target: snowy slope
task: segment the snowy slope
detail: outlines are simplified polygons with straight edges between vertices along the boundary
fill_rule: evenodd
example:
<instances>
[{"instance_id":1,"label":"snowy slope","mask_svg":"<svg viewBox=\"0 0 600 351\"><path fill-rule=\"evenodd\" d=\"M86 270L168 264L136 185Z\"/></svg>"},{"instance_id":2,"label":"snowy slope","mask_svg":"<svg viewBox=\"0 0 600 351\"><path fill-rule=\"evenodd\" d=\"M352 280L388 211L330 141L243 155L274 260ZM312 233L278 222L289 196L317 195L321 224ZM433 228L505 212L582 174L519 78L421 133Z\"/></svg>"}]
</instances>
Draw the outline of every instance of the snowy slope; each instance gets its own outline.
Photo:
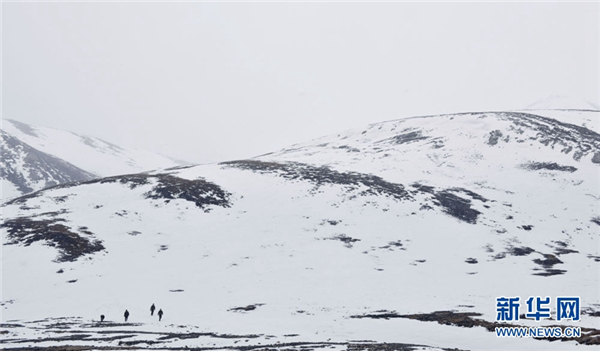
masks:
<instances>
[{"instance_id":1,"label":"snowy slope","mask_svg":"<svg viewBox=\"0 0 600 351\"><path fill-rule=\"evenodd\" d=\"M6 347L74 345L166 347L261 347L319 347L367 349L368 342L424 345L425 349L573 349L577 341L549 342L544 340L499 338L481 326L467 328L413 316L435 312L476 313L477 323L494 322L496 296L581 296L582 310L581 327L600 329L600 212L600 135L589 129L531 113L489 112L407 118L370 125L365 129L329 136L252 159L113 177L57 186L10 201L4 205L2 321L8 323ZM148 308L153 302L166 312L161 324L149 315ZM541 321L521 320L519 326L557 325L555 320ZM118 323L126 307L132 314L127 324ZM94 323L104 313L111 324ZM399 318L375 318L385 312ZM103 332L120 337L108 339Z\"/></svg>"},{"instance_id":2,"label":"snowy slope","mask_svg":"<svg viewBox=\"0 0 600 351\"><path fill-rule=\"evenodd\" d=\"M1 160L0 167L0 177L2 180L2 199L10 199L37 190L50 186L81 180L88 180L98 177L85 171L61 159L42 152L33 148L14 137L3 131L0 131L0 156Z\"/></svg>"},{"instance_id":3,"label":"snowy slope","mask_svg":"<svg viewBox=\"0 0 600 351\"><path fill-rule=\"evenodd\" d=\"M3 130L18 139L36 149L55 156L97 175L102 176L131 173L160 168L176 166L182 164L181 162L158 154L142 150L123 148L97 138L45 127L35 126L12 120L3 120Z\"/></svg>"},{"instance_id":4,"label":"snowy slope","mask_svg":"<svg viewBox=\"0 0 600 351\"><path fill-rule=\"evenodd\" d=\"M59 130L31 125L12 120L3 120L2 127L2 141L0 145L2 156L1 168L3 184L3 200L49 186L72 181L89 179L111 175L133 173L159 168L172 167L183 163L164 156L145 151L132 149L126 149L96 138Z\"/></svg>"},{"instance_id":5,"label":"snowy slope","mask_svg":"<svg viewBox=\"0 0 600 351\"><path fill-rule=\"evenodd\" d=\"M577 109L573 110L565 109L547 109L545 110L529 110L515 111L520 112L529 113L533 114L558 120L559 121L583 127L591 130L597 133L600 133L600 118L597 117L600 110L587 110Z\"/></svg>"}]
</instances>

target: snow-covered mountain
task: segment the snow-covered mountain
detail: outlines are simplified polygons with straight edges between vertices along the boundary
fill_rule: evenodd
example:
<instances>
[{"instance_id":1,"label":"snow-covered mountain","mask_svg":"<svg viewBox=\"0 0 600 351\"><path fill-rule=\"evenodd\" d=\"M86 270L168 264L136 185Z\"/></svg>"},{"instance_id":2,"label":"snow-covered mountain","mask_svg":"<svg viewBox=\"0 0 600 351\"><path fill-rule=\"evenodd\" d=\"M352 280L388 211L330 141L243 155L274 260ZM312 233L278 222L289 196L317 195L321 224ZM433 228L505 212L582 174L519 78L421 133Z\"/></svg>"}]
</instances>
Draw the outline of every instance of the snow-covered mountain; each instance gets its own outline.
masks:
<instances>
[{"instance_id":1,"label":"snow-covered mountain","mask_svg":"<svg viewBox=\"0 0 600 351\"><path fill-rule=\"evenodd\" d=\"M182 162L160 155L146 151L123 148L94 137L80 135L70 132L32 125L13 120L3 120L1 133L0 148L0 177L2 181L3 199L7 199L47 187L73 181L84 180L120 174L136 173L153 169L182 165Z\"/></svg>"},{"instance_id":2,"label":"snow-covered mountain","mask_svg":"<svg viewBox=\"0 0 600 351\"><path fill-rule=\"evenodd\" d=\"M550 95L531 104L525 107L525 109L536 110L582 110L592 110L596 111L600 110L600 107L596 104L586 100L578 99L573 97L562 95Z\"/></svg>"},{"instance_id":3,"label":"snow-covered mountain","mask_svg":"<svg viewBox=\"0 0 600 351\"><path fill-rule=\"evenodd\" d=\"M198 347L247 350L256 348L283 349L320 348L368 350L415 349L570 349L600 342L600 134L581 123L598 125L600 112L562 111L462 113L458 114L403 118L329 136L251 159L184 167L84 181L49 188L12 200L4 205L2 318L6 348L77 345L83 347L180 349ZM530 296L577 296L581 298L581 321L557 323L556 317L538 322L524 318L513 324L523 326L580 326L584 336L558 343L530 338L497 338L494 333L497 296L520 296L523 302ZM147 311L153 302L166 312L161 323ZM119 323L126 308L131 312L128 323ZM109 322L96 322L103 313Z\"/></svg>"},{"instance_id":4,"label":"snow-covered mountain","mask_svg":"<svg viewBox=\"0 0 600 351\"><path fill-rule=\"evenodd\" d=\"M3 199L16 197L49 186L80 180L89 180L98 177L75 166L61 159L35 149L7 133L0 130L0 157L2 160L0 164L0 176L2 180L2 197Z\"/></svg>"}]
</instances>

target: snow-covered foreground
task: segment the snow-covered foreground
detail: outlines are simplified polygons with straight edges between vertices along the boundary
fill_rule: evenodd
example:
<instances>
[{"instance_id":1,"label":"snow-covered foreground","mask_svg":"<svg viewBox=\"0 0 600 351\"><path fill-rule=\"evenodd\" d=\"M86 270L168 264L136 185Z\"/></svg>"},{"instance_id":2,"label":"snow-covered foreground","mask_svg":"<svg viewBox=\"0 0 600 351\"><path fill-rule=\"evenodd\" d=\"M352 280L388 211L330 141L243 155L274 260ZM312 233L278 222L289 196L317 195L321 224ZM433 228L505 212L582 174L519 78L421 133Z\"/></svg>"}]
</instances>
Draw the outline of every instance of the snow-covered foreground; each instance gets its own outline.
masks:
<instances>
[{"instance_id":1,"label":"snow-covered foreground","mask_svg":"<svg viewBox=\"0 0 600 351\"><path fill-rule=\"evenodd\" d=\"M322 139L253 159L108 178L52 188L4 204L2 318L3 348L38 347L61 345L171 348L204 347L248 349L252 347L362 349L384 349L383 343L422 345L427 348L490 349L572 349L578 341L550 341L527 338L499 338L483 326L496 320L496 296L581 297L581 320L576 322L548 319L537 322L522 317L514 326L580 326L588 336L600 327L600 227L599 198L600 135L588 129L527 113L489 113L436 116L392 121ZM448 319L414 317L438 311L453 311L455 317L469 312L470 329ZM161 322L148 314L152 302L166 313ZM131 312L128 323L122 323L125 309ZM377 317L385 312L395 316L387 319ZM108 321L96 323L102 313ZM586 340L598 343L598 335Z\"/></svg>"},{"instance_id":2,"label":"snow-covered foreground","mask_svg":"<svg viewBox=\"0 0 600 351\"><path fill-rule=\"evenodd\" d=\"M94 322L80 318L53 319L14 323L10 324L9 332L3 343L6 349L49 349L58 345L70 345L70 350L85 349L106 349L166 349L175 350L201 348L214 349L286 349L379 350L474 350L488 349L551 350L569 350L578 344L574 342L549 342L545 340L497 338L482 328L464 328L400 319L391 321L339 320L325 320L324 316L305 316L292 323L290 317L285 318L286 324L280 325L272 314L264 313L260 316L240 315L228 317L232 324L219 327L228 333L214 332L216 326L183 325L167 323L160 325L156 322L142 323ZM273 333L264 334L266 327ZM297 332L285 334L289 329ZM343 329L344 333L334 333ZM264 323L267 318L271 323Z\"/></svg>"}]
</instances>

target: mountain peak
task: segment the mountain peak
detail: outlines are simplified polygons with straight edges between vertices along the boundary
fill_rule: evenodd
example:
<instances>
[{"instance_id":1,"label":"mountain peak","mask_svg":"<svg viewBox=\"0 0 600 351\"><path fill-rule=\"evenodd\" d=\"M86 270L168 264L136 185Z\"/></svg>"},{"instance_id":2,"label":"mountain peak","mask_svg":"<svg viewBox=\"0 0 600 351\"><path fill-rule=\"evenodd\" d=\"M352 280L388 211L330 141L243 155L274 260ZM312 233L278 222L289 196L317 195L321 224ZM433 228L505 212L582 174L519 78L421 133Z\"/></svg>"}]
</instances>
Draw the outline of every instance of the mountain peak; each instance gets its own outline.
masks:
<instances>
[{"instance_id":1,"label":"mountain peak","mask_svg":"<svg viewBox=\"0 0 600 351\"><path fill-rule=\"evenodd\" d=\"M538 110L543 109L566 110L600 110L600 106L594 103L585 100L563 95L551 95L530 104L524 108L529 109Z\"/></svg>"}]
</instances>

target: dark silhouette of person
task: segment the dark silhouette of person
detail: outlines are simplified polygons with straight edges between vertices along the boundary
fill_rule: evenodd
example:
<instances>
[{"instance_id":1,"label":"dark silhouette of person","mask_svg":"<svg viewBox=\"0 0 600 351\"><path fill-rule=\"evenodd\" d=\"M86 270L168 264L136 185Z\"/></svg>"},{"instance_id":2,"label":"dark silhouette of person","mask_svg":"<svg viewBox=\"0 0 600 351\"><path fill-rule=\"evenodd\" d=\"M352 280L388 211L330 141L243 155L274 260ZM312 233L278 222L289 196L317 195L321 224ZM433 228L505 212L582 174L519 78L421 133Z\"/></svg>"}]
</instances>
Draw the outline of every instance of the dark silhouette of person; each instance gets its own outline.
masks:
<instances>
[{"instance_id":1,"label":"dark silhouette of person","mask_svg":"<svg viewBox=\"0 0 600 351\"><path fill-rule=\"evenodd\" d=\"M101 320L99 321L103 322L105 318L105 315L102 314L100 317Z\"/></svg>"},{"instance_id":2,"label":"dark silhouette of person","mask_svg":"<svg viewBox=\"0 0 600 351\"><path fill-rule=\"evenodd\" d=\"M161 321L163 314L162 308L161 310L160 308L158 312L159 320L160 321Z\"/></svg>"},{"instance_id":3,"label":"dark silhouette of person","mask_svg":"<svg viewBox=\"0 0 600 351\"><path fill-rule=\"evenodd\" d=\"M129 312L126 308L126 310L124 314L125 322L127 322L129 316Z\"/></svg>"},{"instance_id":4,"label":"dark silhouette of person","mask_svg":"<svg viewBox=\"0 0 600 351\"><path fill-rule=\"evenodd\" d=\"M153 303L150 308L151 314L152 317L155 310L155 306Z\"/></svg>"}]
</instances>

